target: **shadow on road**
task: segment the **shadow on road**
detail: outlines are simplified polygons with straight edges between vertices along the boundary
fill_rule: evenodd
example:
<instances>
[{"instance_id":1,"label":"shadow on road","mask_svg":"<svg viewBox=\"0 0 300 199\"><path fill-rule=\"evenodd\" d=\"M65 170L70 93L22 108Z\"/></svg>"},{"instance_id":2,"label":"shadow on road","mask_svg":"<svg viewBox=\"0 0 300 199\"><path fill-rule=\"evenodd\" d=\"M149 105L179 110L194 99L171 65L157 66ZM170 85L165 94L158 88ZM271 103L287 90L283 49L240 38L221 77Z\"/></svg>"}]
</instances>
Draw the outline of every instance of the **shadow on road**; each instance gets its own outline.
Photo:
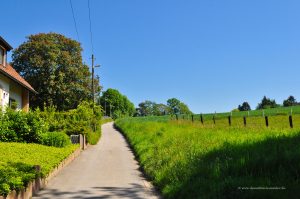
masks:
<instances>
[{"instance_id":1,"label":"shadow on road","mask_svg":"<svg viewBox=\"0 0 300 199\"><path fill-rule=\"evenodd\" d=\"M37 196L39 196L44 199L63 198L85 199L99 199L120 198L127 198L144 199L145 197L143 194L145 190L145 188L138 184L132 183L127 187L93 187L87 190L69 191L68 192L64 191L60 191L56 189L50 189L44 190L42 194L41 195L37 194Z\"/></svg>"}]
</instances>

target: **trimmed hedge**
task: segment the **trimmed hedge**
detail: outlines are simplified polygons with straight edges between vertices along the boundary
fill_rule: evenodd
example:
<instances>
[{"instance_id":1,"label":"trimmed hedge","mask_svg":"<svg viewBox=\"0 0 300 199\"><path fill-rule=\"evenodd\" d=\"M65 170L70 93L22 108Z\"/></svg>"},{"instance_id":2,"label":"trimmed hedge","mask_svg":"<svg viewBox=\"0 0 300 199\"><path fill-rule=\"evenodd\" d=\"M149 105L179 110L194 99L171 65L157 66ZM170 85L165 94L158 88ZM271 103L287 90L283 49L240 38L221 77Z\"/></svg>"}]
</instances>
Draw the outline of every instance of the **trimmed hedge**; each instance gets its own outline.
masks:
<instances>
[{"instance_id":1,"label":"trimmed hedge","mask_svg":"<svg viewBox=\"0 0 300 199\"><path fill-rule=\"evenodd\" d=\"M44 145L51 146L60 147L64 147L71 144L71 142L69 136L62 132L49 132L41 135L41 138L40 143Z\"/></svg>"},{"instance_id":2,"label":"trimmed hedge","mask_svg":"<svg viewBox=\"0 0 300 199\"><path fill-rule=\"evenodd\" d=\"M0 195L6 195L12 190L18 191L27 186L29 182L39 176L45 177L57 166L61 163L60 162L66 158L80 146L76 145L70 145L66 147L60 148L45 146L37 144L15 143L8 143L0 142ZM41 169L40 173L37 173L34 168L34 165L40 165Z\"/></svg>"}]
</instances>

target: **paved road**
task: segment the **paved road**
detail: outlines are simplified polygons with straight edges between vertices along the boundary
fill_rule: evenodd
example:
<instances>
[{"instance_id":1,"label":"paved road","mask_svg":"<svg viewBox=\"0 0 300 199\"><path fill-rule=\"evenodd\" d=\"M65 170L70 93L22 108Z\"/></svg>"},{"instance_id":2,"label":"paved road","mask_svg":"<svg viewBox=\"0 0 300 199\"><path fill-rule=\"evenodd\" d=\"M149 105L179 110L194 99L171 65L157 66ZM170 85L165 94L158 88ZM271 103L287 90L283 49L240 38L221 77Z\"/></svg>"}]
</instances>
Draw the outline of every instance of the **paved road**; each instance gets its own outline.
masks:
<instances>
[{"instance_id":1,"label":"paved road","mask_svg":"<svg viewBox=\"0 0 300 199\"><path fill-rule=\"evenodd\" d=\"M34 199L66 199L68 198L81 199L85 198L90 199L132 198L136 199L153 198L159 198L149 183L144 178L142 174L138 169L139 168L138 163L134 160L134 156L122 135L113 128L113 123L107 123L102 126L102 136L100 141L97 145L90 147L86 150L76 159L72 163L66 167L55 177L49 182L48 186L37 195Z\"/></svg>"}]
</instances>

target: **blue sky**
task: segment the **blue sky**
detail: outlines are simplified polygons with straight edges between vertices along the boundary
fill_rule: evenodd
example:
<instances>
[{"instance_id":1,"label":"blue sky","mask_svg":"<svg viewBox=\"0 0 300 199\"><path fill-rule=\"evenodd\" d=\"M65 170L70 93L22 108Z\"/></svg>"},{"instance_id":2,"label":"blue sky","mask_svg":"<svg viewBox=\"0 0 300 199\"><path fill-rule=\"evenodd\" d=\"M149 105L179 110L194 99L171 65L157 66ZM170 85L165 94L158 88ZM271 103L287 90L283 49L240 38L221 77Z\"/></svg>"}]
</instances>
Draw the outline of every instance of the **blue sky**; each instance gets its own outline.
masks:
<instances>
[{"instance_id":1,"label":"blue sky","mask_svg":"<svg viewBox=\"0 0 300 199\"><path fill-rule=\"evenodd\" d=\"M294 95L300 102L300 11L300 1L258 0L245 1L237 0L126 0L90 0L94 49L97 64L102 64L101 68L96 68L96 74L100 75L104 89L111 88L116 88L137 105L140 101L149 100L164 104L168 98L175 97L186 103L192 111L197 113L230 111L246 100L254 108L264 95L273 99L280 103L290 95ZM57 32L77 40L69 0L27 0L1 1L2 15L0 34L15 48L25 41L27 35L43 32ZM80 39L83 47L83 58L86 63L91 64L90 57L92 53L90 41L87 0L72 0Z\"/></svg>"}]
</instances>

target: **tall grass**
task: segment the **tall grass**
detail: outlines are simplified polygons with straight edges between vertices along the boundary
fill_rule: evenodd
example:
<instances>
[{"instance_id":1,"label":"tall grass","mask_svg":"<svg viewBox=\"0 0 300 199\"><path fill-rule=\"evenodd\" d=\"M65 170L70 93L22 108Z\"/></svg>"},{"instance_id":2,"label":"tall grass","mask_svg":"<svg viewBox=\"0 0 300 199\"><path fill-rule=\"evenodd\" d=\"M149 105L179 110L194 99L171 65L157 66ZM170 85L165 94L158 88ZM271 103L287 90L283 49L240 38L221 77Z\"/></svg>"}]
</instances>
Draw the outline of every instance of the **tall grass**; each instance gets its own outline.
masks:
<instances>
[{"instance_id":1,"label":"tall grass","mask_svg":"<svg viewBox=\"0 0 300 199\"><path fill-rule=\"evenodd\" d=\"M297 198L300 193L300 124L293 129L284 124L279 125L285 116L277 116L273 118L274 126L270 128L258 125L246 128L241 125L228 126L226 119L219 119L219 125L208 124L202 125L198 122L182 121L157 121L153 118L128 118L115 121L116 125L125 134L134 150L146 174L161 191L165 198ZM252 118L252 123L261 124L261 117Z\"/></svg>"}]
</instances>

